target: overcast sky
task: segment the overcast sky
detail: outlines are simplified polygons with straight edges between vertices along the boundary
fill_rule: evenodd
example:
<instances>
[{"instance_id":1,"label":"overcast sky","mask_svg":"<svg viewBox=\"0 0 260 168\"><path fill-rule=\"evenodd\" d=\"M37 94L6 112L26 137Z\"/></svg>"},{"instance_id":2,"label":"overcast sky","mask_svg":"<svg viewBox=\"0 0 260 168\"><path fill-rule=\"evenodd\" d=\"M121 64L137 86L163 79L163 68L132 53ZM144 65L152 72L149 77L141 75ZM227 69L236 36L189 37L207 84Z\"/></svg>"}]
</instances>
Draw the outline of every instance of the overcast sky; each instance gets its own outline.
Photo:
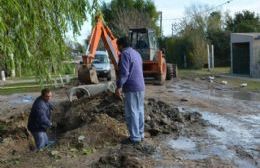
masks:
<instances>
[{"instance_id":1,"label":"overcast sky","mask_svg":"<svg viewBox=\"0 0 260 168\"><path fill-rule=\"evenodd\" d=\"M185 10L193 5L200 5L204 6L206 5L217 10L225 11L229 11L231 15L234 15L234 13L239 12L244 10L248 10L253 11L259 14L260 12L260 0L229 0L229 4L228 2L227 4L228 0L153 0L158 11L162 11L163 17L163 34L166 36L171 35L171 27L172 23L176 22L176 18L181 18L185 16ZM83 25L82 29L81 34L78 38L77 36L77 41L82 42L87 37L91 30L90 24L89 23L91 22L87 22ZM104 1L109 2L109 0Z\"/></svg>"},{"instance_id":2,"label":"overcast sky","mask_svg":"<svg viewBox=\"0 0 260 168\"><path fill-rule=\"evenodd\" d=\"M184 17L185 13L185 10L193 5L197 5L198 4L203 6L207 6L211 9L213 8L217 10L225 11L229 11L231 15L234 15L234 13L245 10L255 11L253 12L259 13L260 9L260 0L207 0L154 0L155 5L158 11L162 11L163 15L163 31L164 35L170 35L171 33L171 24L174 22L179 21L175 19Z\"/></svg>"}]
</instances>

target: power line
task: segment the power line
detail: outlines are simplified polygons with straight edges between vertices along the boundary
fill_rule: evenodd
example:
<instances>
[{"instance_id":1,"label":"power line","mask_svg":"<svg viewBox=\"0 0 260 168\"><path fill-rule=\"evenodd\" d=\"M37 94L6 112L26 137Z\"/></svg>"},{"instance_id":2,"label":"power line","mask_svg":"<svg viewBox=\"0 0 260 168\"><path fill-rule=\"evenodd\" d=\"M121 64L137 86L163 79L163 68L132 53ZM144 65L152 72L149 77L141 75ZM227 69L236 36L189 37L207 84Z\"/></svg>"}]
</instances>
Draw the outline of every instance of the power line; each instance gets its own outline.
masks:
<instances>
[{"instance_id":1,"label":"power line","mask_svg":"<svg viewBox=\"0 0 260 168\"><path fill-rule=\"evenodd\" d=\"M192 15L186 16L179 18L169 19L167 20L172 21L171 27L172 37L175 31L176 32L181 29L184 19L185 20L189 18L197 16L196 15L195 13L195 16L193 16L194 14ZM197 13L197 14L201 14L199 15L210 12L220 7L230 3L231 1L235 1L233 0L227 0L229 1L225 1L225 2L220 4L208 9Z\"/></svg>"},{"instance_id":2,"label":"power line","mask_svg":"<svg viewBox=\"0 0 260 168\"><path fill-rule=\"evenodd\" d=\"M215 6L211 8L201 12L200 13L204 14L202 13L207 13L216 9L227 4L231 3L231 2L235 0L229 0L227 1L226 1L223 3ZM185 16L183 17L176 18L162 19L162 20L166 21L167 20L171 21L178 20L182 20L190 16Z\"/></svg>"}]
</instances>

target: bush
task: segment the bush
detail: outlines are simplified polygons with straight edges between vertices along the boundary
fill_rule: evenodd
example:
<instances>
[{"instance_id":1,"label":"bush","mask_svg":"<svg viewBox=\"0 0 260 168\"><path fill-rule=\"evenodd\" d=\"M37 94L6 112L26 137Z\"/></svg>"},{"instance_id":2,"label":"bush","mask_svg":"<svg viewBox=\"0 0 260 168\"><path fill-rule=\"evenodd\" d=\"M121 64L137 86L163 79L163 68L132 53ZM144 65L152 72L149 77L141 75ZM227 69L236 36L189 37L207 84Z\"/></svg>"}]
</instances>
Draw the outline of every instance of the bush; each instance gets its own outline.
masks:
<instances>
[{"instance_id":1,"label":"bush","mask_svg":"<svg viewBox=\"0 0 260 168\"><path fill-rule=\"evenodd\" d=\"M204 64L208 63L207 62L207 47L206 49L207 44L205 40L198 35L196 33L191 39L192 48L188 55L188 65L190 65L189 67L197 69L199 69L203 68Z\"/></svg>"},{"instance_id":2,"label":"bush","mask_svg":"<svg viewBox=\"0 0 260 168\"><path fill-rule=\"evenodd\" d=\"M74 74L75 65L73 64L64 64L62 73L65 74Z\"/></svg>"}]
</instances>

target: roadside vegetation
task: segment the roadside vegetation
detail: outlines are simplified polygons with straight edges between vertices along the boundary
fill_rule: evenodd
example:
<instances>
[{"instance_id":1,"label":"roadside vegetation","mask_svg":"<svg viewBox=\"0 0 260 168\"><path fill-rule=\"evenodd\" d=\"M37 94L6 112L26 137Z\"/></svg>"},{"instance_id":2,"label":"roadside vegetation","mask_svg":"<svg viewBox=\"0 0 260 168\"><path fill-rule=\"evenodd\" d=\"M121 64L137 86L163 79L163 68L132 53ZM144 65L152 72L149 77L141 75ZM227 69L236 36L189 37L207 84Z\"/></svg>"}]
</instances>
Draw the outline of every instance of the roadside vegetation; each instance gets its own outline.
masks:
<instances>
[{"instance_id":1,"label":"roadside vegetation","mask_svg":"<svg viewBox=\"0 0 260 168\"><path fill-rule=\"evenodd\" d=\"M86 20L88 13L93 19L98 12L102 14L105 22L116 36L127 34L129 27L134 27L139 26L153 28L156 32L160 40L160 47L165 49L165 53L167 62L177 64L180 69L180 76L189 76L193 78L210 75L229 74L228 68L216 68L210 72L203 68L207 65L207 45L214 45L215 67L225 67L230 66L230 34L242 32L260 32L260 21L259 14L249 11L239 11L232 17L228 12L220 10L208 5L194 4L186 8L185 16L174 21L173 26L173 35L168 37L161 36L164 29L159 27L160 12L151 0L127 0L123 1L119 0L104 1L74 0L76 1L65 0L49 1L51 0L35 1L14 1L12 0L7 2L3 1L0 2L0 40L0 70L5 70L8 76L14 76L13 71L17 76L8 78L12 80L31 80L36 79L36 83L13 84L1 86L0 93L11 93L13 88L25 91L31 86L38 85L42 86L55 83L52 79L60 75L74 74L74 68L71 63L66 64L65 62L71 62L73 55L80 55L85 51L85 46L78 43L73 43L71 39L67 39L66 34L70 29L74 35L79 34L81 27ZM236 85L245 80L241 79L218 77L219 80L225 80ZM247 86L253 90L258 90L258 83L250 80L246 83L253 83Z\"/></svg>"},{"instance_id":2,"label":"roadside vegetation","mask_svg":"<svg viewBox=\"0 0 260 168\"><path fill-rule=\"evenodd\" d=\"M0 1L0 57L1 61L0 66L0 70L5 70L8 75L21 77L27 75L36 77L40 83L50 83L52 75L62 74L67 68L62 62L70 59L71 57L70 49L66 43L66 32L71 31L74 35L79 34L81 27L87 18L87 11L91 11L91 6L87 0L62 0L52 1L48 0L34 1L27 0L23 1L15 1L12 0L8 1Z\"/></svg>"},{"instance_id":3,"label":"roadside vegetation","mask_svg":"<svg viewBox=\"0 0 260 168\"><path fill-rule=\"evenodd\" d=\"M173 24L174 34L170 37L165 37L161 38L160 46L165 49L166 58L168 62L176 63L180 68L196 69L200 69L204 67L208 62L207 57L207 44L211 49L211 45L215 46L214 47L214 57L215 67L225 67L230 66L230 34L235 33L260 32L260 18L258 14L247 10L238 12L233 17L228 13L224 11L213 10L208 6L191 5L186 11L186 16L177 21Z\"/></svg>"},{"instance_id":4,"label":"roadside vegetation","mask_svg":"<svg viewBox=\"0 0 260 168\"><path fill-rule=\"evenodd\" d=\"M243 88L243 90L254 91L260 92L260 80L247 77L235 76L230 74L230 68L228 67L217 67L219 68L214 68L214 70L209 71L209 70L205 68L197 70L198 69L179 69L178 72L178 77L182 79L196 80L198 79L209 80L209 77L214 77L214 82L216 82L222 84L227 83L225 84L233 88L241 89ZM242 84L246 84L248 86L243 87L241 86Z\"/></svg>"},{"instance_id":5,"label":"roadside vegetation","mask_svg":"<svg viewBox=\"0 0 260 168\"><path fill-rule=\"evenodd\" d=\"M56 80L56 82L54 81L49 84L40 84L36 79L35 81L35 77L30 77L32 76L20 78L14 78L8 79L8 82L0 82L0 95L8 95L17 93L36 92L40 92L43 87L48 87L52 89L59 88L57 87L62 87L66 82L66 76L62 75L62 76L55 75L57 76L51 76L53 77L51 78ZM68 75L70 81L74 79L72 78L75 78L75 75L73 74L69 74L71 75ZM63 81L61 83L61 79L62 77Z\"/></svg>"}]
</instances>

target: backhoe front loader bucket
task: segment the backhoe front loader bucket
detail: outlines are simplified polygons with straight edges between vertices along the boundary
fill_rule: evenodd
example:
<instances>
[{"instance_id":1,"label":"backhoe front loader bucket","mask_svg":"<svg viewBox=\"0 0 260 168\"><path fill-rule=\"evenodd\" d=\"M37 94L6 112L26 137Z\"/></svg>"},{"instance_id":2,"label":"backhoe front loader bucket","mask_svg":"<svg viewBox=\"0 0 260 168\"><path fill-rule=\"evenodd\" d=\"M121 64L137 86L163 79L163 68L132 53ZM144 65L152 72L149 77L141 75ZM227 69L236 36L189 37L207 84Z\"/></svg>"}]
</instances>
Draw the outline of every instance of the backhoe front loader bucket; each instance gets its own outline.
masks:
<instances>
[{"instance_id":1,"label":"backhoe front loader bucket","mask_svg":"<svg viewBox=\"0 0 260 168\"><path fill-rule=\"evenodd\" d=\"M79 68L78 73L78 78L80 83L85 84L98 84L99 82L97 75L96 68L89 64L86 65L83 65Z\"/></svg>"}]
</instances>

